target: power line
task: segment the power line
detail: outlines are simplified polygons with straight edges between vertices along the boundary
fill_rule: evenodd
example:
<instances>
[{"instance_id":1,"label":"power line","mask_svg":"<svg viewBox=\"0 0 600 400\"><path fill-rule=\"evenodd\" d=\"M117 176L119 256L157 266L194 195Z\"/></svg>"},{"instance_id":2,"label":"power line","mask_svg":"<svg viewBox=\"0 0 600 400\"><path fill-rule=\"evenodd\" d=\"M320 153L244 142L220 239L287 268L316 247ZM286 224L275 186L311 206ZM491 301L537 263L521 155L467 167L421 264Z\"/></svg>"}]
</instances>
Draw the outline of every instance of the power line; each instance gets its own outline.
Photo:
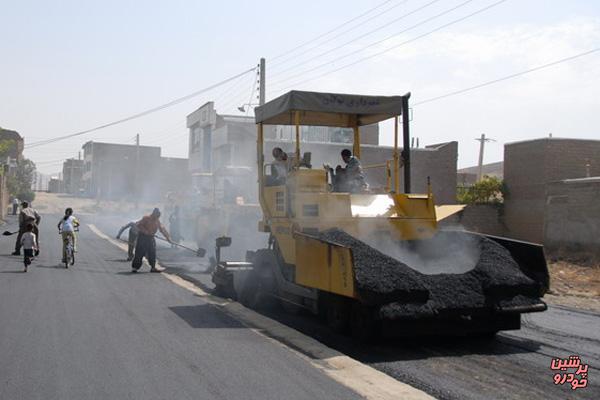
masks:
<instances>
[{"instance_id":1,"label":"power line","mask_svg":"<svg viewBox=\"0 0 600 400\"><path fill-rule=\"evenodd\" d=\"M308 79L302 80L284 88L284 90L290 87L297 86L331 74L381 55L395 49L423 38L450 26L463 21L469 18L486 11L507 1L508 0L501 0L492 4L459 18L442 25L434 29L400 43L391 47L344 65L340 67ZM381 42L380 41L359 50L360 51L372 46ZM333 63L331 62L319 65L319 67ZM443 13L450 12L448 10ZM341 58L345 58L348 56L344 56ZM356 51L350 54L356 53ZM287 79L281 82L289 80Z\"/></svg>"},{"instance_id":2,"label":"power line","mask_svg":"<svg viewBox=\"0 0 600 400\"><path fill-rule=\"evenodd\" d=\"M231 85L223 89L223 91L214 97L213 101L215 105L230 98L233 93L238 93L241 87L245 87L244 88L248 85L244 85L244 76L242 76ZM259 68L257 66L255 69Z\"/></svg>"},{"instance_id":3,"label":"power line","mask_svg":"<svg viewBox=\"0 0 600 400\"><path fill-rule=\"evenodd\" d=\"M388 3L393 0L386 0L356 17L353 18L339 25L324 33L317 36L312 39L297 46L293 48L271 58L271 60L276 60L301 48L308 44L309 44L339 29L345 25L355 21Z\"/></svg>"},{"instance_id":4,"label":"power line","mask_svg":"<svg viewBox=\"0 0 600 400\"><path fill-rule=\"evenodd\" d=\"M434 97L418 102L412 104L413 107L435 101L474 90L500 82L524 75L566 62L600 51L600 46L591 50L568 57L558 60L539 66L515 73L470 87L455 91L442 95Z\"/></svg>"},{"instance_id":5,"label":"power line","mask_svg":"<svg viewBox=\"0 0 600 400\"><path fill-rule=\"evenodd\" d=\"M404 0L396 4L391 7L384 10L360 22L360 23L340 32L324 41L321 42L293 56L269 65L271 69L277 69L278 66L285 64L321 46L326 43L328 43L347 33L356 29L362 26L366 23L382 15L387 13L392 10L408 2L410 0Z\"/></svg>"},{"instance_id":6,"label":"power line","mask_svg":"<svg viewBox=\"0 0 600 400\"><path fill-rule=\"evenodd\" d=\"M133 120L181 103L199 95L229 82L255 70L255 66L236 75L197 91L164 104L136 114L105 124L89 129L71 134L37 142L34 142L24 147L28 149L36 147L62 140L82 135Z\"/></svg>"},{"instance_id":7,"label":"power line","mask_svg":"<svg viewBox=\"0 0 600 400\"><path fill-rule=\"evenodd\" d=\"M227 98L223 99L219 104L215 103L215 108L219 110L223 113L225 113L229 110L236 110L239 105L244 103L248 92L256 82L256 76L252 76L253 80L252 82L247 82L247 84Z\"/></svg>"},{"instance_id":8,"label":"power line","mask_svg":"<svg viewBox=\"0 0 600 400\"><path fill-rule=\"evenodd\" d=\"M335 47L311 57L301 62L283 70L275 74L271 75L271 78L278 76L286 72L297 68L315 59L328 55L337 50L355 42L361 39L385 28L401 20L426 8L442 0L434 0L423 5L390 21L356 37ZM461 6L473 0L470 0L460 5ZM392 35L396 37L396 34Z\"/></svg>"},{"instance_id":9,"label":"power line","mask_svg":"<svg viewBox=\"0 0 600 400\"><path fill-rule=\"evenodd\" d=\"M253 102L252 102L256 92L256 83L258 82L257 78L257 77L254 77L253 85L251 90L249 99L248 103L248 107L246 111L246 116L248 116L249 111L252 106ZM257 71L258 74L261 74L259 73L261 72ZM260 79L260 77L258 77L258 79Z\"/></svg>"},{"instance_id":10,"label":"power line","mask_svg":"<svg viewBox=\"0 0 600 400\"><path fill-rule=\"evenodd\" d=\"M466 0L461 3L430 17L424 19L402 30L370 44L346 54L336 58L335 60L322 63L314 67L279 81L279 83L285 82L295 78L319 69L349 57L355 54L360 53L368 49L414 29L434 20L450 13L472 2L474 0ZM506 1L508 0L501 0L500 3ZM448 26L447 24L442 27ZM394 48L400 46L395 46ZM373 57L368 57L368 59Z\"/></svg>"}]
</instances>

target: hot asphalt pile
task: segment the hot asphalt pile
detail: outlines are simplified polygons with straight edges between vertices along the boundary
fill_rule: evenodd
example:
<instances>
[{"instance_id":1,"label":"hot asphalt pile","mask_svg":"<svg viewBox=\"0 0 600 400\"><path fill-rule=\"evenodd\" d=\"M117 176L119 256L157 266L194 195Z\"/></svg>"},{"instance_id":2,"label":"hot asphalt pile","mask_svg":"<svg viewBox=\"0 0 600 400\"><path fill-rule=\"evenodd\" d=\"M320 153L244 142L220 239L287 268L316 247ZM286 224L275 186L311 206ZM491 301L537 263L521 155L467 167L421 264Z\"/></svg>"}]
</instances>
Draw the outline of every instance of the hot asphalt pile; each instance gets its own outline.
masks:
<instances>
[{"instance_id":1,"label":"hot asphalt pile","mask_svg":"<svg viewBox=\"0 0 600 400\"><path fill-rule=\"evenodd\" d=\"M377 304L388 303L392 301L426 301L428 297L428 290L421 282L421 275L403 263L378 251L343 231L338 229L331 229L320 233L320 238L326 241L336 243L351 248L354 262L355 286L363 300L370 304Z\"/></svg>"},{"instance_id":2,"label":"hot asphalt pile","mask_svg":"<svg viewBox=\"0 0 600 400\"><path fill-rule=\"evenodd\" d=\"M465 273L458 274L446 273L427 275L414 270L400 261L384 254L341 230L333 229L320 233L321 239L351 248L354 260L355 286L361 298L368 304L381 306L380 316L387 319L408 318L422 318L438 313L466 310L499 304L503 306L530 304L537 301L539 285L521 272L518 265L507 250L492 240L477 235L475 245L479 246L479 259L473 269ZM467 235L461 232L441 232L440 235ZM449 237L445 237L439 243L448 243ZM454 265L448 265L448 271L456 269ZM457 258L448 257L449 263Z\"/></svg>"}]
</instances>

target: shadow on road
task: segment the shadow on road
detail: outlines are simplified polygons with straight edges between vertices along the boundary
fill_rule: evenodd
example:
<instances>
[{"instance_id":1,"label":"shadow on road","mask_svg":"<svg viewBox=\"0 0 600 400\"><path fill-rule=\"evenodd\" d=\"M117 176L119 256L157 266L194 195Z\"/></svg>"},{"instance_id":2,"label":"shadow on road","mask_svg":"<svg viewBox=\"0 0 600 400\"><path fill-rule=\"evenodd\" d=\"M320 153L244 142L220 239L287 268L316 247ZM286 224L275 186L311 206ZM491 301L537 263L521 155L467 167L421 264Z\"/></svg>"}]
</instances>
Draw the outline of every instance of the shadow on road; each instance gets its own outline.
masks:
<instances>
[{"instance_id":1,"label":"shadow on road","mask_svg":"<svg viewBox=\"0 0 600 400\"><path fill-rule=\"evenodd\" d=\"M215 329L218 328L247 328L237 320L225 314L213 306L208 304L203 305L187 306L178 306L170 307L168 308L186 322L193 328Z\"/></svg>"},{"instance_id":2,"label":"shadow on road","mask_svg":"<svg viewBox=\"0 0 600 400\"><path fill-rule=\"evenodd\" d=\"M440 357L445 358L478 355L504 355L534 353L540 348L540 343L531 340L503 337L488 338L468 337L457 337L440 336L425 338L398 338L394 344L389 338L375 345L363 348L358 351L348 349L344 349L363 362L374 363L429 359Z\"/></svg>"},{"instance_id":3,"label":"shadow on road","mask_svg":"<svg viewBox=\"0 0 600 400\"><path fill-rule=\"evenodd\" d=\"M66 269L64 265L65 264L47 265L39 265L33 264L32 266L35 268L39 268L56 269Z\"/></svg>"}]
</instances>

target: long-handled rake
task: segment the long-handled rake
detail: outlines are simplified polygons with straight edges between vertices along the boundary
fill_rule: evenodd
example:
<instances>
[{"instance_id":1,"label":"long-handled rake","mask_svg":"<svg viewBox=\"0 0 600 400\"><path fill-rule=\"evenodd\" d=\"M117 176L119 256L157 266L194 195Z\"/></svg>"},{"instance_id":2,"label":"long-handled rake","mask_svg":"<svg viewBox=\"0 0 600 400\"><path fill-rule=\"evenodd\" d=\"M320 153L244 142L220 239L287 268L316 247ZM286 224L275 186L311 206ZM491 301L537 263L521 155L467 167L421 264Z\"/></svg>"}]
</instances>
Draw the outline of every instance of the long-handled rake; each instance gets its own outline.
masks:
<instances>
[{"instance_id":1,"label":"long-handled rake","mask_svg":"<svg viewBox=\"0 0 600 400\"><path fill-rule=\"evenodd\" d=\"M203 248L199 248L195 250L189 247L176 243L170 242L167 240L163 238L156 235L154 237L157 239L167 242L175 246L191 251L195 253L197 257L204 257L207 251Z\"/></svg>"}]
</instances>

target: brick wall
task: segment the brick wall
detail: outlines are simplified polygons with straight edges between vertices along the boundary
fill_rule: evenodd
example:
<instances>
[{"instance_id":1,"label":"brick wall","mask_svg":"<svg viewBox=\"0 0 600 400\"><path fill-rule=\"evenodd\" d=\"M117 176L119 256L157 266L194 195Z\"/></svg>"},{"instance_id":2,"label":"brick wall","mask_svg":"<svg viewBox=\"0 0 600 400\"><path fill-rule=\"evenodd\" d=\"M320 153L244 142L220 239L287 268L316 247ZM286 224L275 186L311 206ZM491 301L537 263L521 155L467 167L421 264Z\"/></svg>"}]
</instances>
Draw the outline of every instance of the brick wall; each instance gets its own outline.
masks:
<instances>
[{"instance_id":1,"label":"brick wall","mask_svg":"<svg viewBox=\"0 0 600 400\"><path fill-rule=\"evenodd\" d=\"M466 207L460 212L443 220L439 223L440 228L453 228L451 229L461 228L470 231L498 236L506 236L506 228L501 217L500 207L495 205L481 204L474 204Z\"/></svg>"},{"instance_id":2,"label":"brick wall","mask_svg":"<svg viewBox=\"0 0 600 400\"><path fill-rule=\"evenodd\" d=\"M567 252L572 256L578 254L589 255L599 260L600 256L600 177L592 178L560 181L547 184L547 198L545 208L544 243L550 253L560 254Z\"/></svg>"},{"instance_id":3,"label":"brick wall","mask_svg":"<svg viewBox=\"0 0 600 400\"><path fill-rule=\"evenodd\" d=\"M505 221L510 236L518 239L541 243L544 239L543 235L544 227L544 210L546 198L546 185L550 182L567 179L585 177L588 172L593 175L600 175L600 141L571 139L546 138L542 139L506 144L504 154L504 181L508 190L508 194L505 199Z\"/></svg>"}]
</instances>

